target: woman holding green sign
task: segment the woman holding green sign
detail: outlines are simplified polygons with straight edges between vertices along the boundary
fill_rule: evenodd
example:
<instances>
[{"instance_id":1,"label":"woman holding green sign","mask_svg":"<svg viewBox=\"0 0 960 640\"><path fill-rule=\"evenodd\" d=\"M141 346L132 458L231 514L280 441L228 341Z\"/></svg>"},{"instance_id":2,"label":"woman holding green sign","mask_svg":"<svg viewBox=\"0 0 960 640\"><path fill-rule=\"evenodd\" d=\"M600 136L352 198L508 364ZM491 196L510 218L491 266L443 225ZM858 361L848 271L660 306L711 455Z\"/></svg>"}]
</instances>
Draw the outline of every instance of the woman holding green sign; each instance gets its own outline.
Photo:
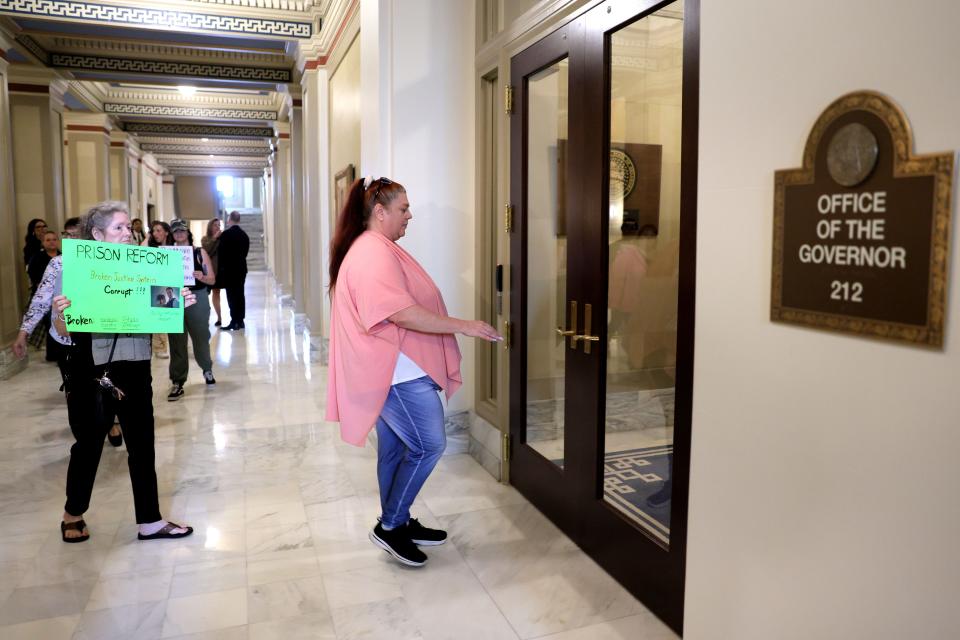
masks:
<instances>
[{"instance_id":1,"label":"woman holding green sign","mask_svg":"<svg viewBox=\"0 0 960 640\"><path fill-rule=\"evenodd\" d=\"M164 520L160 514L155 463L153 397L150 363L151 353L150 334L105 334L73 333L65 367L69 425L76 441L71 448L66 487L67 499L61 525L63 542L82 542L90 537L83 515L88 509L105 436L110 426L100 417L117 415L125 437L139 539L178 538L190 535L194 529ZM81 234L84 239L119 244L132 244L132 235L127 205L121 202L103 202L91 208L81 221ZM54 326L61 336L68 336L63 313L72 303L63 294L53 297ZM183 289L184 306L190 306L196 299L188 289ZM117 387L111 380L121 381Z\"/></svg>"}]
</instances>

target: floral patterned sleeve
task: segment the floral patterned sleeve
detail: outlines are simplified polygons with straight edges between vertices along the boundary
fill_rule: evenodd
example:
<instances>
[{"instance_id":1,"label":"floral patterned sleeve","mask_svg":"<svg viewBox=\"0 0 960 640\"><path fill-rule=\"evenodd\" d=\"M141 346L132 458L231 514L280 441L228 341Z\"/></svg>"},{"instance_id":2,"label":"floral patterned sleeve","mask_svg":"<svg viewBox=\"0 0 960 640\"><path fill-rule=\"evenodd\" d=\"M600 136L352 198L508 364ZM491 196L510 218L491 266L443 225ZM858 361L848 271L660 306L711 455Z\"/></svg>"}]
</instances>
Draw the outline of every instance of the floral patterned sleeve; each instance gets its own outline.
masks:
<instances>
[{"instance_id":1,"label":"floral patterned sleeve","mask_svg":"<svg viewBox=\"0 0 960 640\"><path fill-rule=\"evenodd\" d=\"M52 300L55 294L56 284L58 277L62 270L62 257L58 256L51 260L47 267L27 310L24 316L20 329L28 334L32 333L35 328L52 307Z\"/></svg>"}]
</instances>

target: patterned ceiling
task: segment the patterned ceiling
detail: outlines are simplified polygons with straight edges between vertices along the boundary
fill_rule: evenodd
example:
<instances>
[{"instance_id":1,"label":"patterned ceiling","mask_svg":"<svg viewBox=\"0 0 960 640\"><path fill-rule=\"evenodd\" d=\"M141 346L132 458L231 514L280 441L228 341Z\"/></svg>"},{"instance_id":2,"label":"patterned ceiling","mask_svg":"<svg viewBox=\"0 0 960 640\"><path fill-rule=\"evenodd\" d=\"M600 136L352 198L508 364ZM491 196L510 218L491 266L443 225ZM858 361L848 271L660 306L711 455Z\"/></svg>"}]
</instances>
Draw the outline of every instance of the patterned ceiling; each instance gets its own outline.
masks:
<instances>
[{"instance_id":1,"label":"patterned ceiling","mask_svg":"<svg viewBox=\"0 0 960 640\"><path fill-rule=\"evenodd\" d=\"M173 174L222 169L250 172L260 170L270 162L277 133L276 123L285 120L302 71L306 55L313 59L330 38L324 23L329 11L341 16L348 8L355 11L355 0L59 0L13 0L0 2L0 31L16 42L15 50L8 52L14 68L42 68L67 82L66 109L107 113Z\"/></svg>"}]
</instances>

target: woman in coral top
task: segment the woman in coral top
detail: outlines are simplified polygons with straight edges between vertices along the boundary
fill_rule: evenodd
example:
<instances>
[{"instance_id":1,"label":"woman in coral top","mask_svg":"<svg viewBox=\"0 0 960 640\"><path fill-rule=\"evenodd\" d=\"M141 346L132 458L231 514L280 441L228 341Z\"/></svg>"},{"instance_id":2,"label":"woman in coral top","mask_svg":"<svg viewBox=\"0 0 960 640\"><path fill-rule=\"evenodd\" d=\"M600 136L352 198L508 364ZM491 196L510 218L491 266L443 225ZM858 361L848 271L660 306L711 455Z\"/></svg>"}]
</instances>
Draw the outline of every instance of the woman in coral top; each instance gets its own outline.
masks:
<instances>
[{"instance_id":1,"label":"woman in coral top","mask_svg":"<svg viewBox=\"0 0 960 640\"><path fill-rule=\"evenodd\" d=\"M417 260L397 245L412 217L404 186L385 178L355 181L339 217L331 248L330 283L332 301L327 420L340 422L341 437L350 444L362 447L374 425L377 430L381 517L370 534L370 540L405 565L422 566L428 558L418 547L444 544L446 532L425 527L410 516L409 508L442 454L446 444L443 407L437 391L444 391L448 399L461 385L460 354L454 334L458 333L491 341L503 338L486 322L450 318L438 288Z\"/></svg>"}]
</instances>

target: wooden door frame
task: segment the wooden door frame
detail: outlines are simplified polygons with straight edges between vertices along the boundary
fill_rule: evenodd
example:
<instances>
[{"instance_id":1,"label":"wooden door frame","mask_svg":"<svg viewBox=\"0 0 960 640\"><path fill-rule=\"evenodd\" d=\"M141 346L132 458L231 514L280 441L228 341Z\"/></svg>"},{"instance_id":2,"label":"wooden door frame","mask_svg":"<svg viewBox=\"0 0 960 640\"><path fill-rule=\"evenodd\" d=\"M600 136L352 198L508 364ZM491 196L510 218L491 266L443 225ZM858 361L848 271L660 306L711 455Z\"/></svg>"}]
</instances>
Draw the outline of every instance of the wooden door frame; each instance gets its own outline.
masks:
<instances>
[{"instance_id":1,"label":"wooden door frame","mask_svg":"<svg viewBox=\"0 0 960 640\"><path fill-rule=\"evenodd\" d=\"M510 245L510 307L513 343L510 350L510 451L511 483L536 502L538 508L565 530L578 524L569 509L570 500L580 487L573 479L578 470L576 462L566 455L563 469L546 459L526 444L526 425L527 369L526 356L527 334L527 251L528 219L526 212L528 192L525 178L528 170L528 152L527 147L529 104L527 86L528 77L564 59L569 61L569 74L574 74L573 65L582 57L581 52L571 50L570 44L581 43L585 20L580 17L568 22L512 58L511 63L511 81L514 87L514 109L510 119L510 200L514 207L513 222L514 227ZM579 272L571 266L568 258L567 297L576 299L580 283L572 281L568 274ZM580 108L568 90L568 123ZM576 196L567 180L566 199L569 208ZM570 453L570 430L564 429L565 452ZM575 230L567 226L568 237L575 237ZM567 358L575 354L567 349ZM568 140L572 131L568 126ZM576 168L568 164L568 171Z\"/></svg>"},{"instance_id":2,"label":"wooden door frame","mask_svg":"<svg viewBox=\"0 0 960 640\"><path fill-rule=\"evenodd\" d=\"M694 354L700 0L607 0L570 21L511 59L511 81L514 85L515 111L510 120L510 200L514 207L514 234L511 239L510 309L514 340L510 355L510 425L512 482L548 517L677 633L682 633L685 576ZM584 149L584 153L568 152L568 175L578 175L579 190L567 179L567 212L608 210L609 150L610 109L604 107L600 116L576 121L573 114L588 114L590 105L610 105L609 34L676 1L684 3L680 223L676 386L672 474L671 529L669 550L653 540L637 546L644 534L618 510L603 500L604 429L565 429L565 470L560 470L525 444L526 409L527 233L526 198L527 76L565 57L549 55L567 51L570 62L569 149ZM568 235L586 248L582 264L604 265L600 283L587 277L587 269L568 262L567 298L579 300L581 312L586 302L593 304L595 334L601 338L591 356L569 349L565 398L586 387L574 385L589 380L587 398L580 396L566 419L568 425L578 418L599 426L605 424L604 398L607 348L606 287L608 256L607 225L581 214L567 216ZM582 50L574 52L577 43L563 41L564 32L570 41L581 38ZM637 548L628 557L623 553L628 544ZM603 73L587 73L599 67ZM575 80L583 84L574 91Z\"/></svg>"},{"instance_id":3,"label":"wooden door frame","mask_svg":"<svg viewBox=\"0 0 960 640\"><path fill-rule=\"evenodd\" d=\"M676 0L684 3L684 30L681 139L680 238L679 253L677 355L675 390L670 541L669 548L657 553L653 547L661 545L651 539L651 552L642 552L643 571L624 560L623 549L636 536L637 528L623 513L603 499L604 429L598 429L593 439L584 439L581 445L590 452L593 494L585 504L583 519L591 524L578 543L603 567L678 633L682 633L689 495L689 471L692 412L695 322L697 180L699 57L699 0ZM606 3L592 10L587 21L586 62L589 68L602 68L603 74L587 74L589 99L601 98L601 104L610 105L611 75L608 65L610 41L608 34L671 4L672 0ZM610 110L604 108L602 122L598 122L589 135L590 145L585 155L591 159L585 179L590 186L583 189L585 211L608 211L609 150ZM605 423L604 395L606 374L607 325L605 321L598 324L600 373L596 376L596 392L587 396L598 399L592 418L598 426ZM608 265L608 216L603 216L604 222L587 231L588 259L602 265ZM594 308L607 309L606 287L594 287Z\"/></svg>"}]
</instances>

